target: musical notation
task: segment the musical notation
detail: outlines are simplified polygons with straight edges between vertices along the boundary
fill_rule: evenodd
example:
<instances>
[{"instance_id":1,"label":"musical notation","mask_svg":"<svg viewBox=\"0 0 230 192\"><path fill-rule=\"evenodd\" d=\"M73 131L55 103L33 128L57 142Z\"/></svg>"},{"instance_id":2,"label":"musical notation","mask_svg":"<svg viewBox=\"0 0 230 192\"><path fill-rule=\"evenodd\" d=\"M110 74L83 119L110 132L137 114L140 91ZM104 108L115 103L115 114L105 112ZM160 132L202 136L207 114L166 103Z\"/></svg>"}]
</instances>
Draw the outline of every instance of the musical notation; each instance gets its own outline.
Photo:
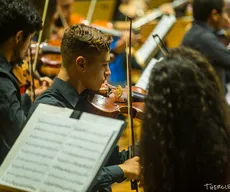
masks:
<instances>
[{"instance_id":1,"label":"musical notation","mask_svg":"<svg viewBox=\"0 0 230 192\"><path fill-rule=\"evenodd\" d=\"M15 187L23 188L29 191L50 191L71 191L73 192L84 191L92 181L92 174L96 175L98 168L96 165L100 162L102 156L106 156L106 148L114 134L114 129L109 129L100 124L96 123L92 125L91 123L68 118L63 119L59 117L49 116L38 117L37 122L33 124L33 129L20 147L15 157L12 161L10 165L1 177L1 181Z\"/></svg>"}]
</instances>

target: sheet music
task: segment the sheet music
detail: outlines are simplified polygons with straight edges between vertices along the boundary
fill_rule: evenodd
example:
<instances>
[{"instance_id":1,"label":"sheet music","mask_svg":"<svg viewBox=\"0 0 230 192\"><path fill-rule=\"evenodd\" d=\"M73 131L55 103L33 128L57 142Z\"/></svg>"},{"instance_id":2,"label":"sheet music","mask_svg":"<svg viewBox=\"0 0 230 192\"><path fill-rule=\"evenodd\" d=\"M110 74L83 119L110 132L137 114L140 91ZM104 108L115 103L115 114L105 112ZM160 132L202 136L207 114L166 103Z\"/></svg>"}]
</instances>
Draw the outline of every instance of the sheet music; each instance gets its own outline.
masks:
<instances>
[{"instance_id":1,"label":"sheet music","mask_svg":"<svg viewBox=\"0 0 230 192\"><path fill-rule=\"evenodd\" d=\"M122 121L118 121L117 119L113 119L105 117L100 117L100 120L97 115L92 114L88 113L83 113L80 118L80 120L89 121L96 123L101 123L105 126L110 129L114 129L114 131L116 131L118 130L113 128L116 127L114 128L118 127L121 127L124 122ZM111 126L112 125L114 126Z\"/></svg>"},{"instance_id":2,"label":"sheet music","mask_svg":"<svg viewBox=\"0 0 230 192\"><path fill-rule=\"evenodd\" d=\"M156 19L162 15L162 12L158 9L153 10L151 13L150 13L144 16L137 19L133 22L133 28L136 29L142 26L147 23L152 21Z\"/></svg>"},{"instance_id":3,"label":"sheet music","mask_svg":"<svg viewBox=\"0 0 230 192\"><path fill-rule=\"evenodd\" d=\"M21 133L19 137L25 138L29 136L30 132L33 130L34 124L36 124L38 116L44 115L42 116L51 115L63 117L70 117L73 112L73 110L72 109L56 107L56 106L41 104L39 104L34 113L30 118L30 119L27 123L27 125L23 128L23 132ZM24 141L19 139L15 142L13 150L10 151L7 156L8 159L14 159L15 157L15 153L18 149L17 146L21 146L22 145ZM4 161L1 166L0 171L0 175L4 174L1 172L6 169L9 166L10 162L11 161Z\"/></svg>"},{"instance_id":4,"label":"sheet music","mask_svg":"<svg viewBox=\"0 0 230 192\"><path fill-rule=\"evenodd\" d=\"M40 116L34 124L32 130L21 144L21 146L17 146L17 151L9 151L15 154L13 159L6 158L10 165L2 172L0 183L28 191L51 192L49 191L61 192L65 191L80 192L86 191L91 183L108 153L116 137L115 132L116 128L112 125L113 129L108 129L108 127L101 124L88 121L66 118L58 116Z\"/></svg>"},{"instance_id":5,"label":"sheet music","mask_svg":"<svg viewBox=\"0 0 230 192\"><path fill-rule=\"evenodd\" d=\"M137 52L136 51L135 57L139 64L143 66L143 68L148 59L153 53L154 51L157 47L157 45L155 41L151 35L158 34L161 39L163 39L171 28L175 23L176 21L176 17L172 15L168 16L166 15L162 17L162 18L157 25L153 31L149 36L145 42Z\"/></svg>"},{"instance_id":6,"label":"sheet music","mask_svg":"<svg viewBox=\"0 0 230 192\"><path fill-rule=\"evenodd\" d=\"M156 63L162 60L164 58L162 58L158 60L154 58L149 62L149 63L143 72L141 76L135 86L139 87L145 90L147 90L148 85L149 81L149 78L151 74L152 69Z\"/></svg>"}]
</instances>

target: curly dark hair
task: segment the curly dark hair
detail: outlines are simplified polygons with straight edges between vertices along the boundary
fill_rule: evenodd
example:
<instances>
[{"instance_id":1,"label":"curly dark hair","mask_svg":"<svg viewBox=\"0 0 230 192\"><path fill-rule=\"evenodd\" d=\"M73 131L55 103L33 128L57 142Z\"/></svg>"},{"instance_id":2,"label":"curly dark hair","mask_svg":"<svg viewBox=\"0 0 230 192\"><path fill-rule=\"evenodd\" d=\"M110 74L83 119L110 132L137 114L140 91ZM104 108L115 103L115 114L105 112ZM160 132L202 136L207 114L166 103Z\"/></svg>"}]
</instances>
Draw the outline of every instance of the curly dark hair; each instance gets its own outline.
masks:
<instances>
[{"instance_id":1,"label":"curly dark hair","mask_svg":"<svg viewBox=\"0 0 230 192\"><path fill-rule=\"evenodd\" d=\"M22 30L24 39L26 39L28 36L30 34L40 30L42 27L42 22L40 17L38 13L34 7L31 3L30 0L0 0L0 44L1 44L8 40L11 36L15 35L18 31Z\"/></svg>"},{"instance_id":2,"label":"curly dark hair","mask_svg":"<svg viewBox=\"0 0 230 192\"><path fill-rule=\"evenodd\" d=\"M102 32L93 27L82 24L76 24L66 29L62 40L61 46L61 50L63 61L63 66L65 67L72 63L72 61L76 59L77 56L81 55L86 57L95 54L97 54L103 51L109 51L110 49L110 45L112 41L112 37L109 35L105 34Z\"/></svg>"},{"instance_id":3,"label":"curly dark hair","mask_svg":"<svg viewBox=\"0 0 230 192\"><path fill-rule=\"evenodd\" d=\"M140 145L141 151L141 163L143 167L144 187L144 192L177 192L182 191L191 192L195 192L207 191L205 184L228 184L228 180L229 172L228 168L229 162L229 127L227 106L220 81L211 65L201 54L188 48L180 47L170 51L168 56L167 56L153 67L149 81L148 94L146 101L145 114L143 120L141 139Z\"/></svg>"}]
</instances>

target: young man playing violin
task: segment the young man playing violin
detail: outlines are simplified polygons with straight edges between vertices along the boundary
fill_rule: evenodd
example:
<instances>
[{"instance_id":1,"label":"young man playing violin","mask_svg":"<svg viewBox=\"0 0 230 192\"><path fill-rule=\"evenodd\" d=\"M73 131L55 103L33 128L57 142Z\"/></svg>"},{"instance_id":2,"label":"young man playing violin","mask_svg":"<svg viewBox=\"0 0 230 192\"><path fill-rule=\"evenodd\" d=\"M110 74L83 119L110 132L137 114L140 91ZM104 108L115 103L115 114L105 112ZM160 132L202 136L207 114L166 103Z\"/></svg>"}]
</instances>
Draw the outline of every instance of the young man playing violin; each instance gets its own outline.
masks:
<instances>
[{"instance_id":1,"label":"young man playing violin","mask_svg":"<svg viewBox=\"0 0 230 192\"><path fill-rule=\"evenodd\" d=\"M112 40L111 36L106 35L94 28L82 24L74 25L67 29L64 34L61 45L61 51L63 62L60 72L56 78L55 78L52 86L40 96L36 99L29 113L31 115L39 103L48 104L57 106L70 108L75 110L88 111L87 104L90 91L97 91L101 88L102 84L105 84L107 79L111 72L109 67L110 55L110 44ZM118 146L116 147L107 164L107 166L102 168L95 184L93 191L111 191L110 185L115 182L121 182L126 178L138 180L139 179L140 171L139 158L135 157L128 160L128 152L126 151L119 152Z\"/></svg>"},{"instance_id":2,"label":"young man playing violin","mask_svg":"<svg viewBox=\"0 0 230 192\"><path fill-rule=\"evenodd\" d=\"M111 54L113 54L114 58L110 63L112 74L109 78L109 81L114 84L119 85L117 84L124 85L126 84L126 69L125 65L126 61L125 59L126 55L125 51L126 49L126 41L128 38L128 33L124 31L120 37L113 37L113 41L110 46L111 50ZM57 0L57 5L59 6L53 18L54 22L53 23L53 30L51 30L51 39L56 40L61 40L63 36L65 28L65 22L62 21L64 20L60 17L61 13L68 26L75 24L83 23L86 18L83 17L74 12L73 11L73 5L74 1L72 0ZM132 36L132 43L139 44L141 41L141 36L137 34L137 35L133 33ZM110 26L112 24L108 21L106 25ZM101 21L102 25L104 25L104 21ZM116 13L119 10L115 10ZM93 24L97 25L99 24L95 23Z\"/></svg>"},{"instance_id":3,"label":"young man playing violin","mask_svg":"<svg viewBox=\"0 0 230 192\"><path fill-rule=\"evenodd\" d=\"M25 113L25 109L29 108L31 104L30 97L26 94L21 96L20 93L16 78L12 71L15 65L22 63L23 60L27 53L28 48L30 44L30 41L34 34L41 29L42 25L41 19L37 13L34 7L31 5L29 0L0 0L0 62L0 120L1 124L0 141L0 164L2 162L17 138L21 131L23 123L26 119ZM35 91L38 96L43 91L48 88L44 84L44 87L40 88Z\"/></svg>"}]
</instances>

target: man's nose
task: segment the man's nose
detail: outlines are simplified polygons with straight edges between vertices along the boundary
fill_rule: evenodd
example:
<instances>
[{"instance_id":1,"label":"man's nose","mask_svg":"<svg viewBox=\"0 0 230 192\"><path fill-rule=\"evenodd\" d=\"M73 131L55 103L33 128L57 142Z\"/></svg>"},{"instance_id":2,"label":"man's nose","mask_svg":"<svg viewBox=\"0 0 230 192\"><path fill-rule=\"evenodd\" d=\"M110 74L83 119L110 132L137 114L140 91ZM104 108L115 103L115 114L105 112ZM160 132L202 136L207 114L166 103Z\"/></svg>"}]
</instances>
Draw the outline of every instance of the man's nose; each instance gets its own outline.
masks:
<instances>
[{"instance_id":1,"label":"man's nose","mask_svg":"<svg viewBox=\"0 0 230 192\"><path fill-rule=\"evenodd\" d=\"M230 28L230 19L229 14L227 14L225 15L226 27Z\"/></svg>"},{"instance_id":2,"label":"man's nose","mask_svg":"<svg viewBox=\"0 0 230 192\"><path fill-rule=\"evenodd\" d=\"M108 66L105 72L105 74L106 76L110 76L111 75L111 71L109 65Z\"/></svg>"}]
</instances>

